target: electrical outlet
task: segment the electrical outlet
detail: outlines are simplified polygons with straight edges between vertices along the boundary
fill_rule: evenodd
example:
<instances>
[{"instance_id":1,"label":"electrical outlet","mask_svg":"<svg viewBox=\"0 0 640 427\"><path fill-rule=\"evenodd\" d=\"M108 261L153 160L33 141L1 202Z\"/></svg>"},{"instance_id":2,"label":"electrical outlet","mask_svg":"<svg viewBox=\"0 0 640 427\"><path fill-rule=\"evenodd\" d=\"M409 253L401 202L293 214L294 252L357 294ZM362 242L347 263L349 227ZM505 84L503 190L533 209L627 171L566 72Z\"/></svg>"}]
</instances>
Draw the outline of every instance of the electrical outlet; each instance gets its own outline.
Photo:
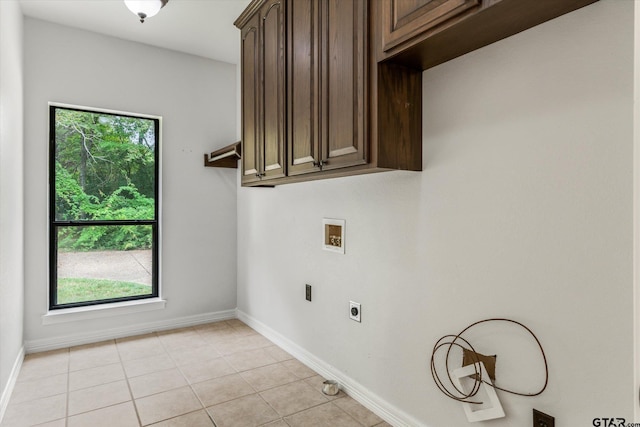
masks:
<instances>
[{"instance_id":1,"label":"electrical outlet","mask_svg":"<svg viewBox=\"0 0 640 427\"><path fill-rule=\"evenodd\" d=\"M307 284L306 285L306 293L305 297L307 301L311 301L312 299L312 290L311 285Z\"/></svg>"},{"instance_id":2,"label":"electrical outlet","mask_svg":"<svg viewBox=\"0 0 640 427\"><path fill-rule=\"evenodd\" d=\"M555 427L555 418L551 416L541 412L533 408L533 427Z\"/></svg>"},{"instance_id":3,"label":"electrical outlet","mask_svg":"<svg viewBox=\"0 0 640 427\"><path fill-rule=\"evenodd\" d=\"M361 322L361 304L356 302L350 301L350 311L349 313L350 319L355 320L353 321Z\"/></svg>"}]
</instances>

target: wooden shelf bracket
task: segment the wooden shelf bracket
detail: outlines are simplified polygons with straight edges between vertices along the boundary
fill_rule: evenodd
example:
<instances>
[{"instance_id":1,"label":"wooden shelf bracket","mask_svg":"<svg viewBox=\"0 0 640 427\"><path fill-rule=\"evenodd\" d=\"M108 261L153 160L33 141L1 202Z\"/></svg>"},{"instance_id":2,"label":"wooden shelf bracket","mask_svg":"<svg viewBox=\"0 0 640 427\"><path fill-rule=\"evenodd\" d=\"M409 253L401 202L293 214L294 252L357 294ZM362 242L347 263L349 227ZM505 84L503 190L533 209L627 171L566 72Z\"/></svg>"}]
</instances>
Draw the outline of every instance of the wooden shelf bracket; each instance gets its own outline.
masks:
<instances>
[{"instance_id":1,"label":"wooden shelf bracket","mask_svg":"<svg viewBox=\"0 0 640 427\"><path fill-rule=\"evenodd\" d=\"M239 140L238 142L234 143L208 154L204 153L204 167L210 167L237 168L238 166L237 162L241 157L241 144Z\"/></svg>"}]
</instances>

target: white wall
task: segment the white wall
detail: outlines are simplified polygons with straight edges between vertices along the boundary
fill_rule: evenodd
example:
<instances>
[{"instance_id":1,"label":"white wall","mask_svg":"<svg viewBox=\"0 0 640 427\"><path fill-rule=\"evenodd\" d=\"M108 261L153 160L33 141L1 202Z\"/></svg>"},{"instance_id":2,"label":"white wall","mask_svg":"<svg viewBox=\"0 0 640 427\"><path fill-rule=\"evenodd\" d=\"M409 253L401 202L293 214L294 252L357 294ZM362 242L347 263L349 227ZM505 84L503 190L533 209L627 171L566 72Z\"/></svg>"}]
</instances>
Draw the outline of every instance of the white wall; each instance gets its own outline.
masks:
<instances>
[{"instance_id":1,"label":"white wall","mask_svg":"<svg viewBox=\"0 0 640 427\"><path fill-rule=\"evenodd\" d=\"M11 388L12 372L22 350L23 334L23 301L24 285L23 252L24 242L23 199L24 195L23 160L23 20L19 4L15 1L0 1L0 8L0 420Z\"/></svg>"},{"instance_id":2,"label":"white wall","mask_svg":"<svg viewBox=\"0 0 640 427\"><path fill-rule=\"evenodd\" d=\"M640 5L636 1L634 13L634 71L634 111L633 115L634 119L634 219L635 223L634 242L634 288L635 292L634 305L635 322L634 327L635 350L634 401L640 402L640 339L636 338L640 335L640 260L637 256L640 252L640 142L640 73L636 72L640 69ZM634 419L640 419L640 405L634 405Z\"/></svg>"},{"instance_id":3,"label":"white wall","mask_svg":"<svg viewBox=\"0 0 640 427\"><path fill-rule=\"evenodd\" d=\"M116 330L127 327L203 316L236 308L236 172L203 167L203 154L236 141L236 73L234 65L223 63L32 19L25 20L25 151L28 155L26 175L26 270L25 339L29 347L66 341L71 337ZM162 143L162 294L168 301L164 310L79 322L42 326L41 317L47 310L48 262L47 210L48 101L163 116Z\"/></svg>"},{"instance_id":4,"label":"white wall","mask_svg":"<svg viewBox=\"0 0 640 427\"><path fill-rule=\"evenodd\" d=\"M273 189L240 189L238 195L238 309L363 386L409 422L434 427L468 426L460 404L439 393L429 373L429 357L436 340L446 334L456 334L473 321L502 316L525 323L538 335L546 351L550 370L549 386L543 394L533 399L498 393L508 417L490 424L497 427L531 425L531 411L534 407L552 415L564 426L590 426L594 417L623 417L632 422L634 405L633 374L633 1L605 0L469 54L423 73L424 170L420 173L396 172L280 186ZM533 392L543 382L541 364L533 346L513 328L491 325L467 335L479 352L498 354L498 385ZM346 219L346 255L338 255L320 250L322 217ZM347 314L349 299L362 303L362 324L349 321ZM304 301L304 283L313 284L314 302Z\"/></svg>"}]
</instances>

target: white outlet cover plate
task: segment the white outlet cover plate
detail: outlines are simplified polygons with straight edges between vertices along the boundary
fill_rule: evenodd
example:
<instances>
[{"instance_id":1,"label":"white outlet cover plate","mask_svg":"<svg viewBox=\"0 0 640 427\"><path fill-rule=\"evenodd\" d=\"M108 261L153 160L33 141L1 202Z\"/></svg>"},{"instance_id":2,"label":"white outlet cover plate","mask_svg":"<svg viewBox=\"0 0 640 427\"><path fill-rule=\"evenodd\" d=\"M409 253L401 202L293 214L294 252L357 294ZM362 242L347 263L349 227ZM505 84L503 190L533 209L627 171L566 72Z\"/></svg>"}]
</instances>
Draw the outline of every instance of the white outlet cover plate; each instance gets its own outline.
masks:
<instances>
[{"instance_id":1,"label":"white outlet cover plate","mask_svg":"<svg viewBox=\"0 0 640 427\"><path fill-rule=\"evenodd\" d=\"M481 387L488 398L488 402L484 405L484 409L477 410L476 408L481 405L466 403L462 403L464 411L470 423L495 419L505 417L505 413L494 388L484 365L481 361L477 363L469 365L456 369L451 372L451 379L455 386L466 393L468 392L463 386L461 380L474 374L479 371L482 376L482 382Z\"/></svg>"},{"instance_id":2,"label":"white outlet cover plate","mask_svg":"<svg viewBox=\"0 0 640 427\"><path fill-rule=\"evenodd\" d=\"M361 307L360 303L350 301L349 313L350 319L355 320L353 321L361 322ZM357 309L357 315L353 315L352 311L353 307Z\"/></svg>"}]
</instances>

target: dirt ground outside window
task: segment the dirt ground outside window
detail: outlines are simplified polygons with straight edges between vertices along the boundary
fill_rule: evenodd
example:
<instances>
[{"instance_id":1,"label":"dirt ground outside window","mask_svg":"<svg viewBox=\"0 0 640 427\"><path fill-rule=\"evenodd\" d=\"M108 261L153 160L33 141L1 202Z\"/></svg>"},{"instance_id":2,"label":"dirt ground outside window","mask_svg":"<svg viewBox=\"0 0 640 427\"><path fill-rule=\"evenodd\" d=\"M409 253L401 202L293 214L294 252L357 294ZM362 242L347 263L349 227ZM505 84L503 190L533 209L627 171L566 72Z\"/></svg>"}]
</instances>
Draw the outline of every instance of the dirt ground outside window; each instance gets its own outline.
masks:
<instances>
[{"instance_id":1,"label":"dirt ground outside window","mask_svg":"<svg viewBox=\"0 0 640 427\"><path fill-rule=\"evenodd\" d=\"M59 278L77 278L100 279L136 283L151 286L152 282L152 250L133 250L131 251L101 251L79 252L59 252L57 273Z\"/></svg>"}]
</instances>

